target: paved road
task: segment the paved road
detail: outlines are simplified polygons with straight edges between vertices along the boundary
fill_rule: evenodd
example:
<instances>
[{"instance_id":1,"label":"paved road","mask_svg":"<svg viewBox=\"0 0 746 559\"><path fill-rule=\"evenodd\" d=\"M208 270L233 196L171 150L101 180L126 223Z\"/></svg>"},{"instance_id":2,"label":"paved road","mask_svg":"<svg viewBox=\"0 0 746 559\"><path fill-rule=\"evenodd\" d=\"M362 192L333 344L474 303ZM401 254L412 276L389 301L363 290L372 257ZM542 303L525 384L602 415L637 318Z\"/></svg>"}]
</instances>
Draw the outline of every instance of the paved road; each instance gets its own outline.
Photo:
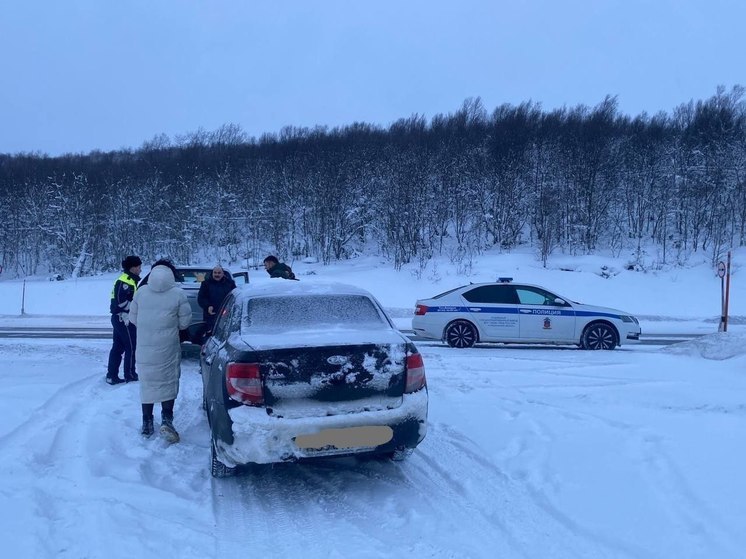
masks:
<instances>
[{"instance_id":1,"label":"paved road","mask_svg":"<svg viewBox=\"0 0 746 559\"><path fill-rule=\"evenodd\" d=\"M92 328L70 327L0 327L0 338L45 338L68 339L110 339L112 335L110 328Z\"/></svg>"},{"instance_id":2,"label":"paved road","mask_svg":"<svg viewBox=\"0 0 746 559\"><path fill-rule=\"evenodd\" d=\"M60 339L111 339L111 328L55 327L0 327L0 338L37 338ZM693 339L702 335L700 334L659 334L641 337L640 344L645 345L668 345ZM414 341L433 341L418 337L410 330L401 330L405 335Z\"/></svg>"}]
</instances>

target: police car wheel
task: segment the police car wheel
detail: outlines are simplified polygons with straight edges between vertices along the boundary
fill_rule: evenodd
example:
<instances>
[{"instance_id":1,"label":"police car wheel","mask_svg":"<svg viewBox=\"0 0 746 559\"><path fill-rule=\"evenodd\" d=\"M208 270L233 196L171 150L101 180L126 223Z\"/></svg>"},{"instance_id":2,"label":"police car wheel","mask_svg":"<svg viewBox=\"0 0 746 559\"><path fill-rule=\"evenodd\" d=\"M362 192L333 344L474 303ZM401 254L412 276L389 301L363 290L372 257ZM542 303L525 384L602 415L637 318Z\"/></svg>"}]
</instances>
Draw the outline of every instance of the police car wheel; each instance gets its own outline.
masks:
<instances>
[{"instance_id":1,"label":"police car wheel","mask_svg":"<svg viewBox=\"0 0 746 559\"><path fill-rule=\"evenodd\" d=\"M460 320L454 322L447 327L445 334L445 341L450 347L461 348L468 348L474 346L477 340L477 332L475 327L467 321Z\"/></svg>"},{"instance_id":2,"label":"police car wheel","mask_svg":"<svg viewBox=\"0 0 746 559\"><path fill-rule=\"evenodd\" d=\"M583 334L581 348L591 350L613 350L617 344L617 340L615 332L609 325L602 323L594 323L587 326Z\"/></svg>"}]
</instances>

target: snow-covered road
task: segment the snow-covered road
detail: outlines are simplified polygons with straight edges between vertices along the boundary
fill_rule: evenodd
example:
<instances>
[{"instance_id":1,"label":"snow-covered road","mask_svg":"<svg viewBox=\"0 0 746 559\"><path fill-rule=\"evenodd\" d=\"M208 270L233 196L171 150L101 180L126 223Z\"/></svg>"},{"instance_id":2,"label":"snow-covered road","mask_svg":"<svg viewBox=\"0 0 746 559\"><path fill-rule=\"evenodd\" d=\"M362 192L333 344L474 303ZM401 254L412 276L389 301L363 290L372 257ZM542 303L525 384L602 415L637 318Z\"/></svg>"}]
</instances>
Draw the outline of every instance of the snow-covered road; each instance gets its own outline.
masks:
<instances>
[{"instance_id":1,"label":"snow-covered road","mask_svg":"<svg viewBox=\"0 0 746 559\"><path fill-rule=\"evenodd\" d=\"M585 352L573 349L484 347L461 351L422 343L430 392L429 435L408 461L397 463L343 459L310 464L288 464L251 468L241 477L215 480L209 476L209 432L200 404L201 383L196 360L185 361L175 420L183 441L169 448L159 439L141 440L137 384L107 386L103 380L108 341L0 340L0 405L5 419L0 425L0 538L9 557L215 557L269 554L279 557L536 557L599 558L742 557L746 544L746 370L746 336L722 333L665 349L641 345L609 352Z\"/></svg>"}]
</instances>

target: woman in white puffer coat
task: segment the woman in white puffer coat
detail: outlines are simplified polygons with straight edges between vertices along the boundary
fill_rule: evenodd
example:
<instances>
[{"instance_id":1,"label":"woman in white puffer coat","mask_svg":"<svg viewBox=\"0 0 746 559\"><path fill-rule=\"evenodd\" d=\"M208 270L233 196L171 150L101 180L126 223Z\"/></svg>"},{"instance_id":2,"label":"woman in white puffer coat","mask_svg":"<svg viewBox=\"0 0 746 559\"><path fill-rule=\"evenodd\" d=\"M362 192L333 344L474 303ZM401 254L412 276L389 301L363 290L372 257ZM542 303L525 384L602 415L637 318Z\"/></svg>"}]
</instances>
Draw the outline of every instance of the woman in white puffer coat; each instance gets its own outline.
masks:
<instances>
[{"instance_id":1,"label":"woman in white puffer coat","mask_svg":"<svg viewBox=\"0 0 746 559\"><path fill-rule=\"evenodd\" d=\"M181 352L179 337L179 331L187 328L191 321L191 309L185 293L175 281L173 273L167 266L159 265L153 267L147 284L138 289L130 307L129 320L136 325L138 334L138 344L136 348L143 418L142 435L149 437L154 433L153 418L154 403L161 403L162 420L160 431L169 443L178 442L179 436L173 425L173 410L179 387Z\"/></svg>"}]
</instances>

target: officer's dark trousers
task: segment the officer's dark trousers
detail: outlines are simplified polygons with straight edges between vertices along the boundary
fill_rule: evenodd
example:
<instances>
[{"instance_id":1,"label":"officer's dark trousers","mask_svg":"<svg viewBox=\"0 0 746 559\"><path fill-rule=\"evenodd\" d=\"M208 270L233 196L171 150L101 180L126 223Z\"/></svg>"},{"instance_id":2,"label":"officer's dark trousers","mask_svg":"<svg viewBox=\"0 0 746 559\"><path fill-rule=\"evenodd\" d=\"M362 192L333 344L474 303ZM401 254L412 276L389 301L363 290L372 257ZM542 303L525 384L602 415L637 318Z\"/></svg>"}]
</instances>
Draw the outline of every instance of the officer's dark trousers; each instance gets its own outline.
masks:
<instances>
[{"instance_id":1,"label":"officer's dark trousers","mask_svg":"<svg viewBox=\"0 0 746 559\"><path fill-rule=\"evenodd\" d=\"M111 320L113 331L113 344L109 354L107 373L108 377L113 378L118 377L118 371L124 355L124 362L123 371L125 380L133 378L136 372L135 363L136 333L136 327L130 323L126 325L121 320L119 315L112 315Z\"/></svg>"}]
</instances>

